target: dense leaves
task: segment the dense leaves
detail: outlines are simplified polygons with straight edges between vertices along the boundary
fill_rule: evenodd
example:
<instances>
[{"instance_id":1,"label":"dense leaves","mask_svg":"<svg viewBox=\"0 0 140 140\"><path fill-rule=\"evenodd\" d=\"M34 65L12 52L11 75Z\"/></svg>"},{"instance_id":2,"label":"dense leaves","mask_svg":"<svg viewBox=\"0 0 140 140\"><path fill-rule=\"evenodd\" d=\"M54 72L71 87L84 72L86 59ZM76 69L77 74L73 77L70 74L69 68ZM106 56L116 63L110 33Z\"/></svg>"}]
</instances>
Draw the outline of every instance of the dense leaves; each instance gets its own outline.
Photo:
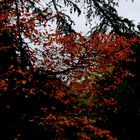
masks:
<instances>
[{"instance_id":1,"label":"dense leaves","mask_svg":"<svg viewBox=\"0 0 140 140\"><path fill-rule=\"evenodd\" d=\"M2 132L0 136L1 139L59 139L81 139L85 140L94 139L102 139L113 140L116 136L109 127L102 126L102 123L106 123L108 120L106 115L110 113L115 116L118 109L118 103L117 98L119 93L118 86L123 85L123 80L127 77L133 76L127 69L121 67L120 62L133 62L136 60L129 56L135 55L132 47L136 42L139 43L139 40L133 36L134 34L131 28L128 29L124 20L118 17L117 13L114 7L118 3L108 0L107 2L101 1L82 1L87 9L87 16L88 22L91 22L91 18L94 14L101 18L101 22L99 26L95 26L94 30L88 37L76 32L72 28L73 22L69 16L63 12L61 4L69 8L71 12L77 12L79 16L82 12L78 6L79 1L69 1L71 0L57 1L53 0L49 2L42 3L41 1L23 0L9 0L11 1L4 0L0 2L0 34L0 111L1 113L0 120ZM132 32L131 37L129 39L123 36L124 32L127 34ZM56 23L56 29L52 30L52 23ZM110 33L105 32L112 26L112 29ZM114 15L108 15L109 10ZM120 26L120 30L118 32L118 26ZM116 19L116 25L114 22Z\"/></svg>"}]
</instances>

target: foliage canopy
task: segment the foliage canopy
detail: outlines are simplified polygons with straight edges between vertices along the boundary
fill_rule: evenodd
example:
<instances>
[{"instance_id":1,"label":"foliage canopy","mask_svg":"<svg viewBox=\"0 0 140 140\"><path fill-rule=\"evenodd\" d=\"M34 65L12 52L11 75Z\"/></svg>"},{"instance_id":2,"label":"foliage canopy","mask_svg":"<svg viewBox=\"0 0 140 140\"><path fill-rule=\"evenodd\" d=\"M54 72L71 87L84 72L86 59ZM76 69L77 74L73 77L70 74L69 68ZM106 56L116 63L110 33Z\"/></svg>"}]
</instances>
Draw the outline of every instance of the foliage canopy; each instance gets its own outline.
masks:
<instances>
[{"instance_id":1,"label":"foliage canopy","mask_svg":"<svg viewBox=\"0 0 140 140\"><path fill-rule=\"evenodd\" d=\"M131 48L135 43L139 41L136 37L132 37L135 33L133 22L119 17L115 8L118 3L111 0L104 1L102 0L86 0L82 1L83 4L86 9L86 14L87 22L90 23L95 16L99 17L100 21L98 25L91 29L91 33L88 37L77 32L72 28L73 22L70 17L64 12L63 7L70 8L70 12L76 12L79 16L82 12L78 6L81 2L77 0L74 1L68 0L61 1L57 0L44 1L42 6L43 1L37 0L2 0L0 3L0 92L0 102L1 117L0 121L3 128L2 132L7 132L8 134L3 133L0 137L3 139L32 139L36 138L41 139L81 139L85 140L92 139L106 139L110 140L114 139L110 131L105 128L100 127L100 121L104 121L101 115L104 110L116 113L117 111L117 101L114 97L113 92L117 91L117 87L126 76L131 76L132 74L127 69L123 69L119 66L121 61L128 62L135 60L128 57L134 53ZM54 21L56 24L56 30L51 30L51 25ZM129 38L124 37L125 34L130 35ZM106 78L110 78L110 82L106 82ZM112 93L109 92L111 89Z\"/></svg>"}]
</instances>

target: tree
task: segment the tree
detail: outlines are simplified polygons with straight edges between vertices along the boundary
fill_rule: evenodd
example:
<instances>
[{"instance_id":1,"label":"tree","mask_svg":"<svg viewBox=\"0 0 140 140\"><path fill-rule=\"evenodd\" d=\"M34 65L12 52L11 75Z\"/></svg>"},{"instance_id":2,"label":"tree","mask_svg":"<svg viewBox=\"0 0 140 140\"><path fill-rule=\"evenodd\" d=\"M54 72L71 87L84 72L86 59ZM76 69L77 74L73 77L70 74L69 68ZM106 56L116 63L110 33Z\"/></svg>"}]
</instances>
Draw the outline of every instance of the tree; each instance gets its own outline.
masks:
<instances>
[{"instance_id":1,"label":"tree","mask_svg":"<svg viewBox=\"0 0 140 140\"><path fill-rule=\"evenodd\" d=\"M101 118L97 110L101 107L110 108L116 113L117 101L110 95L106 97L103 93L111 89L113 91L117 89L118 84L120 84L125 77L131 74L126 70L119 68L119 72L114 70L116 65L119 65L119 61L130 61L129 55L134 53L133 52L130 47L138 40L134 36L128 39L122 36L116 35L120 32L120 35L131 31L124 25L127 24L123 19L119 18L114 7L117 3L110 1L105 2L99 1L84 1L85 6L88 8L87 15L88 22L91 22L91 17L94 13L93 8L95 9L95 14L101 18L101 22L99 26L96 26L94 32L88 37L76 32L72 28L72 24L73 22L69 16L65 14L61 8L61 2L66 6L70 6L71 10L80 14L81 12L77 1L73 2L69 0L59 1L51 0L50 2L46 2L43 7L37 6L42 3L40 1L24 0L10 0L12 1L2 0L0 8L0 30L1 61L0 59L1 74L0 78L1 104L0 108L2 116L1 117L2 130L1 139L57 139L113 139L109 131L101 127L98 123ZM110 76L113 72L112 83L102 84L100 82L105 79L106 76ZM56 22L56 30L54 31L48 30L52 21ZM111 33L104 33L108 27L112 27ZM118 23L123 28L117 29ZM111 10L112 15L108 15L109 10ZM8 135L4 135L7 130ZM118 19L116 23L114 21ZM121 25L120 21L123 21Z\"/></svg>"}]
</instances>

